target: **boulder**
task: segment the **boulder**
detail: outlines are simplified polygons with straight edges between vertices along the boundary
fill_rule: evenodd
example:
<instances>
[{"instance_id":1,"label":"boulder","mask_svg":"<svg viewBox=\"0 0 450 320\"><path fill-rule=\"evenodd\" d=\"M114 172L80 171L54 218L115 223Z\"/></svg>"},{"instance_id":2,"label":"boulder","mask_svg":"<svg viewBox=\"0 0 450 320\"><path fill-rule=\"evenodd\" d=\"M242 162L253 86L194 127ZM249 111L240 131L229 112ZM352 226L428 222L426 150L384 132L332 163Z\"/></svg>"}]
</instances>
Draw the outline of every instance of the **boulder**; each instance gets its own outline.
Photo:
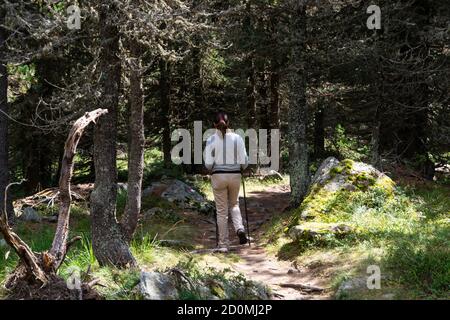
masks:
<instances>
[{"instance_id":1,"label":"boulder","mask_svg":"<svg viewBox=\"0 0 450 320\"><path fill-rule=\"evenodd\" d=\"M247 280L243 283L236 281L231 281L223 284L223 297L219 296L221 299L225 299L254 300L269 300L271 296L270 290L267 286L260 282Z\"/></svg>"},{"instance_id":2,"label":"boulder","mask_svg":"<svg viewBox=\"0 0 450 320\"><path fill-rule=\"evenodd\" d=\"M154 196L159 197L184 209L192 209L204 213L209 213L214 211L214 205L197 191L187 184L177 179L163 179L163 180L152 183L149 187L145 188L142 195L143 199L147 197Z\"/></svg>"},{"instance_id":3,"label":"boulder","mask_svg":"<svg viewBox=\"0 0 450 320\"><path fill-rule=\"evenodd\" d=\"M312 187L322 187L326 190L332 192L342 189L353 191L360 189L364 190L372 186L377 186L391 190L395 183L386 175L370 165L362 162L356 162L348 159L340 161L333 157L325 159L315 174L311 182Z\"/></svg>"},{"instance_id":4,"label":"boulder","mask_svg":"<svg viewBox=\"0 0 450 320\"><path fill-rule=\"evenodd\" d=\"M339 161L333 157L325 159L313 177L309 191L299 210L299 217L305 220L313 218L320 214L327 214L327 205L338 199L338 196L346 192L365 192L371 189L378 189L387 195L392 195L395 184L389 177L372 166L365 163L348 160Z\"/></svg>"},{"instance_id":5,"label":"boulder","mask_svg":"<svg viewBox=\"0 0 450 320\"><path fill-rule=\"evenodd\" d=\"M323 161L318 169L312 179L311 184L321 183L322 184L328 179L330 178L329 175L331 169L339 164L339 160L333 157L328 157Z\"/></svg>"},{"instance_id":6,"label":"boulder","mask_svg":"<svg viewBox=\"0 0 450 320\"><path fill-rule=\"evenodd\" d=\"M140 280L139 289L142 295L145 300L174 300L178 298L178 293L175 282L172 276L168 274L156 272L146 272L142 271L140 276Z\"/></svg>"},{"instance_id":7,"label":"boulder","mask_svg":"<svg viewBox=\"0 0 450 320\"><path fill-rule=\"evenodd\" d=\"M325 240L327 237L331 236L339 238L344 237L352 232L352 228L345 224L339 223L331 223L309 222L305 222L289 229L289 235L292 240L296 241L307 240L305 241L318 240Z\"/></svg>"},{"instance_id":8,"label":"boulder","mask_svg":"<svg viewBox=\"0 0 450 320\"><path fill-rule=\"evenodd\" d=\"M34 208L30 207L26 207L22 212L19 217L20 220L28 222L40 222L42 221L42 217Z\"/></svg>"}]
</instances>

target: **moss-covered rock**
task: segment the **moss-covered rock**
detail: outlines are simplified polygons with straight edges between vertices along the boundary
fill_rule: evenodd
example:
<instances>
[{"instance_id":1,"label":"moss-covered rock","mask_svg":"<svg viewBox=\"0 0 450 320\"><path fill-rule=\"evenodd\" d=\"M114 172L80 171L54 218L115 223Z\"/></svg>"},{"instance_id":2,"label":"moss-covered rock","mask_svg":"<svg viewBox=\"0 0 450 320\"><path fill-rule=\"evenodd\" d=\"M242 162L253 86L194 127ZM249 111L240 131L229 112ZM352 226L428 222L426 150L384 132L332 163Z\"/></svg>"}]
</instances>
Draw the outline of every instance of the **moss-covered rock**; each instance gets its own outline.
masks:
<instances>
[{"instance_id":1,"label":"moss-covered rock","mask_svg":"<svg viewBox=\"0 0 450 320\"><path fill-rule=\"evenodd\" d=\"M295 212L293 220L290 227L297 225L299 220L310 220L322 215L326 215L333 210L339 210L340 204L351 202L355 194L372 190L376 190L384 194L388 198L393 196L395 184L389 177L372 166L365 163L348 160L339 161L333 157L329 157L320 166L313 178L309 193L298 210Z\"/></svg>"},{"instance_id":2,"label":"moss-covered rock","mask_svg":"<svg viewBox=\"0 0 450 320\"><path fill-rule=\"evenodd\" d=\"M303 222L302 224L292 227L289 231L289 235L293 241L314 241L316 240L321 241L330 236L338 238L344 237L352 232L353 228L348 225L340 223L332 223L310 222Z\"/></svg>"}]
</instances>

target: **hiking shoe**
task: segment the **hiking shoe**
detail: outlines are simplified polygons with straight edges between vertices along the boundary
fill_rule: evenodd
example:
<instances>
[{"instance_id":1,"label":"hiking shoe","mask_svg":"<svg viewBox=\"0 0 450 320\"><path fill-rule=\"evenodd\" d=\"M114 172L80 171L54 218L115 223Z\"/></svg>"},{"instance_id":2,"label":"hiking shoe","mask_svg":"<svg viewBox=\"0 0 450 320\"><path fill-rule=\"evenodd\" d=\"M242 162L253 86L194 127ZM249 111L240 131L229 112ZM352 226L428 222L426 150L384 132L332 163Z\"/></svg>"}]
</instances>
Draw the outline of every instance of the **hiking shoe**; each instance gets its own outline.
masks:
<instances>
[{"instance_id":1,"label":"hiking shoe","mask_svg":"<svg viewBox=\"0 0 450 320\"><path fill-rule=\"evenodd\" d=\"M244 230L239 230L237 231L237 235L239 238L239 243L242 245L247 243L248 241L248 239L246 235Z\"/></svg>"}]
</instances>

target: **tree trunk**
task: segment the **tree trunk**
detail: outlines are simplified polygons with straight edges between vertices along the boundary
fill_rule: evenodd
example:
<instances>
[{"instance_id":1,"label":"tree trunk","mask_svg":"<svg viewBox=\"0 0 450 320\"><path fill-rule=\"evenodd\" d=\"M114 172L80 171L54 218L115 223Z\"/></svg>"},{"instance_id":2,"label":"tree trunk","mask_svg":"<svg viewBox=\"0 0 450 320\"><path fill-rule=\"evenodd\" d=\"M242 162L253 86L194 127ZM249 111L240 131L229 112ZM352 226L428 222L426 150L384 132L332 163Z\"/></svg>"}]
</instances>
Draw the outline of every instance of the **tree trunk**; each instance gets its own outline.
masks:
<instances>
[{"instance_id":1,"label":"tree trunk","mask_svg":"<svg viewBox=\"0 0 450 320\"><path fill-rule=\"evenodd\" d=\"M292 72L289 77L290 93L290 104L288 118L289 119L288 132L289 146L290 144L289 154L291 197L290 201L292 207L296 207L300 205L307 193L310 181L307 133L308 113L306 99L306 72L304 57L306 33L306 21L305 6L303 1L296 1L295 11L292 17L292 28L291 32L294 43L292 47L291 58L291 62Z\"/></svg>"},{"instance_id":2,"label":"tree trunk","mask_svg":"<svg viewBox=\"0 0 450 320\"><path fill-rule=\"evenodd\" d=\"M325 143L324 120L324 110L321 99L318 103L317 108L314 119L314 157L317 159L322 159L325 153Z\"/></svg>"},{"instance_id":3,"label":"tree trunk","mask_svg":"<svg viewBox=\"0 0 450 320\"><path fill-rule=\"evenodd\" d=\"M256 129L256 115L257 111L256 102L256 89L255 68L253 58L250 58L250 69L248 75L247 86L246 91L247 107L246 105L247 113L247 120L248 128Z\"/></svg>"},{"instance_id":4,"label":"tree trunk","mask_svg":"<svg viewBox=\"0 0 450 320\"><path fill-rule=\"evenodd\" d=\"M194 46L193 51L193 64L194 86L194 121L198 121L202 120L202 116L204 112L204 104L202 70L201 59L202 57L200 48Z\"/></svg>"},{"instance_id":5,"label":"tree trunk","mask_svg":"<svg viewBox=\"0 0 450 320\"><path fill-rule=\"evenodd\" d=\"M278 71L272 67L272 70L270 80L271 95L270 108L270 128L273 129L279 129L280 127L280 119L279 114L280 100L279 89L280 77Z\"/></svg>"},{"instance_id":6,"label":"tree trunk","mask_svg":"<svg viewBox=\"0 0 450 320\"><path fill-rule=\"evenodd\" d=\"M194 105L193 119L198 121L204 119L204 86L202 72L202 52L201 45L202 41L200 35L194 35L193 41L192 56L192 69L194 82L193 83ZM203 10L197 7L202 4L200 0L194 0L192 4L194 10Z\"/></svg>"},{"instance_id":7,"label":"tree trunk","mask_svg":"<svg viewBox=\"0 0 450 320\"><path fill-rule=\"evenodd\" d=\"M99 65L102 74L99 85L101 90L100 107L108 110L108 114L101 118L94 131L95 186L91 196L91 206L93 251L100 265L113 265L119 267L134 266L136 263L122 234L119 224L116 217L117 179L116 156L117 111L121 73L119 54L119 39L117 27L107 20L117 13L112 4L102 0L99 9L100 38L102 42Z\"/></svg>"},{"instance_id":8,"label":"tree trunk","mask_svg":"<svg viewBox=\"0 0 450 320\"><path fill-rule=\"evenodd\" d=\"M68 243L67 241L69 229L69 225L71 198L71 194L70 185L73 172L74 163L73 162L77 147L85 128L93 121L95 124L96 119L108 112L106 109L100 109L87 113L75 122L70 132L64 147L64 154L61 163L61 170L59 182L59 191L60 205L58 217L58 221L54 239L50 253L54 258L54 268L58 269L65 257Z\"/></svg>"},{"instance_id":9,"label":"tree trunk","mask_svg":"<svg viewBox=\"0 0 450 320\"><path fill-rule=\"evenodd\" d=\"M130 242L134 233L138 222L138 218L141 208L141 195L144 165L144 150L145 146L144 127L143 116L144 118L144 104L142 76L142 67L140 57L140 49L138 44L134 42L130 44L130 51L132 56L130 76L130 95L129 99L130 105L130 109L129 128L130 132L129 136L128 169L128 175L127 200L124 214L121 221L122 228L126 241Z\"/></svg>"},{"instance_id":10,"label":"tree trunk","mask_svg":"<svg viewBox=\"0 0 450 320\"><path fill-rule=\"evenodd\" d=\"M170 64L162 58L160 60L160 102L161 106L160 108L161 112L162 136L162 146L164 158L164 163L166 167L169 167L171 163L171 137L170 126L171 92L171 85Z\"/></svg>"},{"instance_id":11,"label":"tree trunk","mask_svg":"<svg viewBox=\"0 0 450 320\"><path fill-rule=\"evenodd\" d=\"M269 78L265 66L263 66L263 70L260 74L259 81L259 98L260 96L259 120L260 128L265 129L270 129L270 121L269 117L270 113L270 104L268 92L269 87L268 80Z\"/></svg>"},{"instance_id":12,"label":"tree trunk","mask_svg":"<svg viewBox=\"0 0 450 320\"><path fill-rule=\"evenodd\" d=\"M5 52L4 44L6 36L4 29L0 27L0 204L3 205L5 197L5 193L4 192L8 184L9 176L8 149L9 149L8 128L8 119L6 115L8 111L7 90L8 86L8 77L7 73L6 62L2 53ZM7 212L11 223L14 218L14 213L11 201L8 201L7 206ZM5 14L5 10L0 7L0 26L4 24Z\"/></svg>"},{"instance_id":13,"label":"tree trunk","mask_svg":"<svg viewBox=\"0 0 450 320\"><path fill-rule=\"evenodd\" d=\"M380 162L380 130L381 126L380 111L381 106L377 106L376 109L375 120L372 128L371 145L371 163L374 167L379 168Z\"/></svg>"}]
</instances>

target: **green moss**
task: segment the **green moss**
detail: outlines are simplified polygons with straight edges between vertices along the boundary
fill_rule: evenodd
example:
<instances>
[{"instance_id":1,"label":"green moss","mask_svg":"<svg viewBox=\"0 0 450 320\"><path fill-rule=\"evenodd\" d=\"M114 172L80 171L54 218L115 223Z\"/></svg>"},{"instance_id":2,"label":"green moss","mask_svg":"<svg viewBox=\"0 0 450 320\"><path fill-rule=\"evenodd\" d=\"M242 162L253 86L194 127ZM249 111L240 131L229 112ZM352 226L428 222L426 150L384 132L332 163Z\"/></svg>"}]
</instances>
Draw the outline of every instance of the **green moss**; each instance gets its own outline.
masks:
<instances>
[{"instance_id":1,"label":"green moss","mask_svg":"<svg viewBox=\"0 0 450 320\"><path fill-rule=\"evenodd\" d=\"M350 159L345 159L340 162L340 165L344 166L347 171L349 172L353 167L354 161Z\"/></svg>"},{"instance_id":2,"label":"green moss","mask_svg":"<svg viewBox=\"0 0 450 320\"><path fill-rule=\"evenodd\" d=\"M349 182L351 182L354 186L363 191L367 191L369 187L375 185L377 179L373 176L365 172L362 172L357 174L349 176Z\"/></svg>"},{"instance_id":3,"label":"green moss","mask_svg":"<svg viewBox=\"0 0 450 320\"><path fill-rule=\"evenodd\" d=\"M343 172L344 168L344 167L338 165L338 166L333 167L330 171L330 177L334 178L337 174L341 174Z\"/></svg>"},{"instance_id":4,"label":"green moss","mask_svg":"<svg viewBox=\"0 0 450 320\"><path fill-rule=\"evenodd\" d=\"M347 159L343 160L336 166L330 169L330 177L333 178L338 174L351 175L351 171L354 163L353 160L352 160Z\"/></svg>"},{"instance_id":5,"label":"green moss","mask_svg":"<svg viewBox=\"0 0 450 320\"><path fill-rule=\"evenodd\" d=\"M383 175L377 179L376 180L373 186L374 188L378 188L382 190L387 194L391 196L393 196L394 195L395 185L394 181L387 176Z\"/></svg>"},{"instance_id":6,"label":"green moss","mask_svg":"<svg viewBox=\"0 0 450 320\"><path fill-rule=\"evenodd\" d=\"M343 174L346 178L347 185L336 191L331 191L327 190L326 185L314 184L311 188L309 193L299 208L294 211L294 217L288 226L297 225L300 220L305 219L328 222L336 222L334 216L338 216L347 218L352 215L352 203L357 199L365 197L364 193L368 193L367 198L370 198L372 194L378 194L377 199L382 198L383 203L394 196L395 183L388 177L384 175L378 177L373 174L366 172L352 173L352 169L354 164L353 160L342 160L338 166L334 167L330 170L330 175L333 179L333 174ZM355 188L349 188L348 184L349 184Z\"/></svg>"},{"instance_id":7,"label":"green moss","mask_svg":"<svg viewBox=\"0 0 450 320\"><path fill-rule=\"evenodd\" d=\"M305 199L300 207L294 211L292 219L288 227L291 227L298 224L300 220L327 220L326 218L332 211L339 210L340 206L345 205L350 198L353 192L343 189L335 191L329 191L322 187L319 188L315 188Z\"/></svg>"}]
</instances>

